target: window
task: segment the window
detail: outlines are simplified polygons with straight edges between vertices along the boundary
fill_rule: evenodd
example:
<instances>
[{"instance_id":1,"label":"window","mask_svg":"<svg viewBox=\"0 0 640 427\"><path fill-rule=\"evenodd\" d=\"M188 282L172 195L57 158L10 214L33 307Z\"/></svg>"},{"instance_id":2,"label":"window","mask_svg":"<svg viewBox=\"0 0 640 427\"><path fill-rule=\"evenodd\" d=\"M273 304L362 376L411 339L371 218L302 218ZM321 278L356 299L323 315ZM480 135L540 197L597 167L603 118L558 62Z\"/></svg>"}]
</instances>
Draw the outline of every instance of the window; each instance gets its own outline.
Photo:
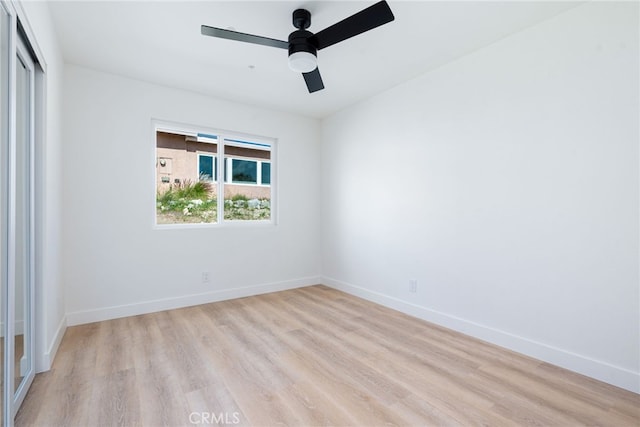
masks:
<instances>
[{"instance_id":1,"label":"window","mask_svg":"<svg viewBox=\"0 0 640 427\"><path fill-rule=\"evenodd\" d=\"M230 182L237 184L270 185L270 162L251 160L245 160L234 158L227 158L226 171L225 182Z\"/></svg>"},{"instance_id":2,"label":"window","mask_svg":"<svg viewBox=\"0 0 640 427\"><path fill-rule=\"evenodd\" d=\"M271 166L270 162L261 162L261 183L264 185L270 185L271 181Z\"/></svg>"},{"instance_id":3,"label":"window","mask_svg":"<svg viewBox=\"0 0 640 427\"><path fill-rule=\"evenodd\" d=\"M230 159L232 164L231 171L231 181L234 183L240 183L257 184L257 161L234 159Z\"/></svg>"},{"instance_id":4,"label":"window","mask_svg":"<svg viewBox=\"0 0 640 427\"><path fill-rule=\"evenodd\" d=\"M217 181L217 157L212 155L204 154L198 154L198 175L200 179L213 182Z\"/></svg>"},{"instance_id":5,"label":"window","mask_svg":"<svg viewBox=\"0 0 640 427\"><path fill-rule=\"evenodd\" d=\"M262 164L271 162L271 144L258 142L250 140L232 139L224 139L225 147L225 169L224 192L225 196L224 213L224 220L269 220L271 213L271 173L268 169L268 176L264 176Z\"/></svg>"},{"instance_id":6,"label":"window","mask_svg":"<svg viewBox=\"0 0 640 427\"><path fill-rule=\"evenodd\" d=\"M220 132L206 132L174 126L156 124L155 128L156 142L156 224L218 224L236 222L273 222L273 184L272 167L275 142L273 139ZM218 195L223 195L222 201Z\"/></svg>"}]
</instances>

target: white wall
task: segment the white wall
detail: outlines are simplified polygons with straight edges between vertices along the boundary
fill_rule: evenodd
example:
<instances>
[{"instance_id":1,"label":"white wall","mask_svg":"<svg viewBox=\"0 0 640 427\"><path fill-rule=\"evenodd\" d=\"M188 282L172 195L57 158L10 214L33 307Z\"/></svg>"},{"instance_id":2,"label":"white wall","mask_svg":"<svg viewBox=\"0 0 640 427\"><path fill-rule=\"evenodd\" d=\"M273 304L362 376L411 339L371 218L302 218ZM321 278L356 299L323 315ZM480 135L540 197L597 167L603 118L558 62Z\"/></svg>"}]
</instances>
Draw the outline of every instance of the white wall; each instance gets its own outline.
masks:
<instances>
[{"instance_id":1,"label":"white wall","mask_svg":"<svg viewBox=\"0 0 640 427\"><path fill-rule=\"evenodd\" d=\"M322 268L325 283L640 393L639 233L638 4L601 2L583 5L336 114L322 122ZM409 293L409 279L418 279L417 293Z\"/></svg>"},{"instance_id":2,"label":"white wall","mask_svg":"<svg viewBox=\"0 0 640 427\"><path fill-rule=\"evenodd\" d=\"M319 188L319 124L317 120L255 108L99 72L71 65L65 67L63 207L64 211L64 244L63 265L69 325L316 283L319 278L319 203L317 199ZM278 225L222 228L173 229L154 229L155 211L155 142L151 120L157 119L235 131L277 138ZM201 284L202 271L210 271L211 283Z\"/></svg>"},{"instance_id":3,"label":"white wall","mask_svg":"<svg viewBox=\"0 0 640 427\"><path fill-rule=\"evenodd\" d=\"M36 148L36 179L38 214L36 218L36 229L39 238L36 242L36 305L35 309L36 331L36 370L41 371L49 369L65 329L65 315L64 294L61 276L61 227L62 221L61 188L61 96L64 64L46 2L21 2L20 6L24 12L23 23L35 37L35 42L44 58L46 69L45 106L46 122L44 132L44 145Z\"/></svg>"}]
</instances>

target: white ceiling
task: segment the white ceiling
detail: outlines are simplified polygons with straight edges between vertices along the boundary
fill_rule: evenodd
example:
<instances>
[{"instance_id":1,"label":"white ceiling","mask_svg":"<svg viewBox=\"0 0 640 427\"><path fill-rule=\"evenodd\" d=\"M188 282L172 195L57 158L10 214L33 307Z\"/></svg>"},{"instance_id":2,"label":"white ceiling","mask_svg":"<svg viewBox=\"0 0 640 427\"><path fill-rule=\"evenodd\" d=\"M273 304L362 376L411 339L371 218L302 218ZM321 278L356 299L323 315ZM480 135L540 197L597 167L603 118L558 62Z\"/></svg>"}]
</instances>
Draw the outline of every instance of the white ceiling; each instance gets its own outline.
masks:
<instances>
[{"instance_id":1,"label":"white ceiling","mask_svg":"<svg viewBox=\"0 0 640 427\"><path fill-rule=\"evenodd\" d=\"M56 1L49 4L66 62L125 76L221 98L321 118L363 99L385 90L575 6L577 2L398 1L388 0L396 19L391 23L320 51L318 62L326 89L312 94L308 93L302 76L288 70L286 50L202 36L199 28L203 24L284 40L294 28L291 22L291 11L300 7L308 9L312 15L310 31L316 32L370 5L376 1L297 1L269 1Z\"/></svg>"}]
</instances>

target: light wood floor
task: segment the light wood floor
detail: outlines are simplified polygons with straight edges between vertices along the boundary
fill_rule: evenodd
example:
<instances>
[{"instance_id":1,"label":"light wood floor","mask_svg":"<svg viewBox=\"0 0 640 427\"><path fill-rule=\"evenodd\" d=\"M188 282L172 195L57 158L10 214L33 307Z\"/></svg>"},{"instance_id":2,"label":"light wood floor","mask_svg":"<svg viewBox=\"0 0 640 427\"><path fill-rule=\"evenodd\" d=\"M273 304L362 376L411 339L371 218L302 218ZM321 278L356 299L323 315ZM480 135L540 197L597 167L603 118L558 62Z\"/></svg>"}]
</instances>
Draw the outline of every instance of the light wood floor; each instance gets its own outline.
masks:
<instances>
[{"instance_id":1,"label":"light wood floor","mask_svg":"<svg viewBox=\"0 0 640 427\"><path fill-rule=\"evenodd\" d=\"M16 426L116 426L180 426L205 421L212 425L362 425L437 425L441 426L480 425L579 425L640 426L640 395L623 390L410 317L323 286L316 286L271 294L73 327L68 328L51 371L37 375L16 420Z\"/></svg>"}]
</instances>

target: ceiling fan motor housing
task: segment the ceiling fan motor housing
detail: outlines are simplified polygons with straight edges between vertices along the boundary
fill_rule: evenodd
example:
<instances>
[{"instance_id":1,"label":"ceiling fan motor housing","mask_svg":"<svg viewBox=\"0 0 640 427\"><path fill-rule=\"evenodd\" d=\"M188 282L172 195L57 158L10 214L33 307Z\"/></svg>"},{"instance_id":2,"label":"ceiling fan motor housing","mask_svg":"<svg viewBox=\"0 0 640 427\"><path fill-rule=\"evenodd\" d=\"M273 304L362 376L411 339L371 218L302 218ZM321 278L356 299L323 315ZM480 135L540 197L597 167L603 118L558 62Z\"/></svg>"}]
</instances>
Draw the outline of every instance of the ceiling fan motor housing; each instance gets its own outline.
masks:
<instances>
[{"instance_id":1,"label":"ceiling fan motor housing","mask_svg":"<svg viewBox=\"0 0 640 427\"><path fill-rule=\"evenodd\" d=\"M317 47L308 39L314 35L310 32L305 30L297 30L290 34L289 39L289 45L288 50L289 54L288 59L290 69L296 72L307 73L317 69Z\"/></svg>"},{"instance_id":2,"label":"ceiling fan motor housing","mask_svg":"<svg viewBox=\"0 0 640 427\"><path fill-rule=\"evenodd\" d=\"M298 52L307 52L317 56L317 48L310 42L310 38L314 35L310 32L305 30L298 30L291 33L288 38L289 46L289 55Z\"/></svg>"}]
</instances>

